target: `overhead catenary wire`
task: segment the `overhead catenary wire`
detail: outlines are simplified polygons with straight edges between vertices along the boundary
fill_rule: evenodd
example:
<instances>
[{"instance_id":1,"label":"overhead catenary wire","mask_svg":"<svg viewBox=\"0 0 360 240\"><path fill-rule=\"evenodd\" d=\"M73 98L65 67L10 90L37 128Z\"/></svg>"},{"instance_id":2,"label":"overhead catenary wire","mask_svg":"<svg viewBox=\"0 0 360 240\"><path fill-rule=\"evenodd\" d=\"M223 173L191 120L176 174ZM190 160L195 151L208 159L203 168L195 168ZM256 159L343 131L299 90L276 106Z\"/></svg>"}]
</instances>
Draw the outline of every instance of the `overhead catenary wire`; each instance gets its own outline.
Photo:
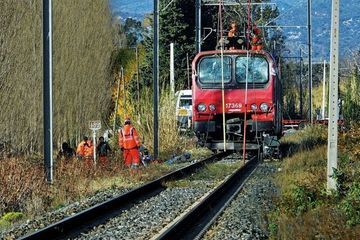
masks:
<instances>
[{"instance_id":1,"label":"overhead catenary wire","mask_svg":"<svg viewBox=\"0 0 360 240\"><path fill-rule=\"evenodd\" d=\"M243 161L245 161L246 153L246 138L247 116L247 111L248 91L248 77L249 71L248 73L249 61L249 57L250 39L250 35L251 25L250 27L251 19L251 0L248 0L248 17L247 36L247 60L246 69L245 84L245 88L244 107L244 118L243 137Z\"/></svg>"},{"instance_id":2,"label":"overhead catenary wire","mask_svg":"<svg viewBox=\"0 0 360 240\"><path fill-rule=\"evenodd\" d=\"M222 88L221 86L222 92L222 113L223 134L223 138L224 150L226 153L226 127L225 110L226 112L225 105L225 99L224 80L224 46L223 35L222 37L223 30L222 15L223 1L221 0L219 0L219 24L220 32L219 30L220 37L220 41L221 69L221 78Z\"/></svg>"}]
</instances>

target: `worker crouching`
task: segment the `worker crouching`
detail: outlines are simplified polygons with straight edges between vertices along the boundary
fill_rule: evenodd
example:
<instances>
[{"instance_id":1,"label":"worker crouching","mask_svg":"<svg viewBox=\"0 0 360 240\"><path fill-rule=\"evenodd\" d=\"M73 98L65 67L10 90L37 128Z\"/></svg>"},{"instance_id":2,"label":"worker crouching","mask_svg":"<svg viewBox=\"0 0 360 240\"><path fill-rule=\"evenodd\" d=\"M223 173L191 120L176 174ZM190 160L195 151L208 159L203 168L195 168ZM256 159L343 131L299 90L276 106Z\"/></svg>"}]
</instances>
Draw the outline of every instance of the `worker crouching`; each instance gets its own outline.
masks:
<instances>
[{"instance_id":1,"label":"worker crouching","mask_svg":"<svg viewBox=\"0 0 360 240\"><path fill-rule=\"evenodd\" d=\"M130 118L126 118L124 124L124 125L119 131L119 146L123 153L124 163L125 166L130 168L133 169L132 173L137 172L140 162L139 153L140 141L136 130L131 124Z\"/></svg>"}]
</instances>

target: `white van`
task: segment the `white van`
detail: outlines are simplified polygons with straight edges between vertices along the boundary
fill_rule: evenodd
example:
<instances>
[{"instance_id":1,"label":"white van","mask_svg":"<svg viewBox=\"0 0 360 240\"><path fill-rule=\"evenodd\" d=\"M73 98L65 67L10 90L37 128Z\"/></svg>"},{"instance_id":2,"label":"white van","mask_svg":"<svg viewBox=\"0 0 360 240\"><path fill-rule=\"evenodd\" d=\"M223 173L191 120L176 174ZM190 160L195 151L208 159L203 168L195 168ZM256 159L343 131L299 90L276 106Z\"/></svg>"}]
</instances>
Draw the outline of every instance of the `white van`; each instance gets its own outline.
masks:
<instances>
[{"instance_id":1,"label":"white van","mask_svg":"<svg viewBox=\"0 0 360 240\"><path fill-rule=\"evenodd\" d=\"M191 127L192 113L192 90L181 90L175 93L176 100L176 118L178 122L178 127L182 130L190 129Z\"/></svg>"}]
</instances>

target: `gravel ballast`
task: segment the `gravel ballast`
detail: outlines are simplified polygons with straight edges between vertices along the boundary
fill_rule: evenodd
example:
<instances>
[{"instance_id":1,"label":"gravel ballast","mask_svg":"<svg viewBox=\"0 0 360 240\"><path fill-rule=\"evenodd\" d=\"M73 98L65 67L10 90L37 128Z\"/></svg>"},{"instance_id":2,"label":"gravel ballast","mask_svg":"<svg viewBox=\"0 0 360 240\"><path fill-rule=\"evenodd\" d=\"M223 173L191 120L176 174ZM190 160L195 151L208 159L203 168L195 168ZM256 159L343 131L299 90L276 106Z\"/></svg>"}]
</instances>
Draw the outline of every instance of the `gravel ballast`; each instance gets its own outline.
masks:
<instances>
[{"instance_id":1,"label":"gravel ballast","mask_svg":"<svg viewBox=\"0 0 360 240\"><path fill-rule=\"evenodd\" d=\"M206 179L201 180L197 179L192 181L188 186L181 186L169 187L157 195L141 202L137 204L129 210L124 211L116 217L111 219L106 223L95 227L91 230L77 237L77 239L149 239L157 233L207 192L215 186L214 182ZM272 198L277 194L277 190L272 180L274 173L276 173L278 164L273 162L261 164L245 185L245 187L232 202L207 234L205 239L267 239L268 235L267 224L265 215L272 207ZM18 226L7 232L0 234L0 238L9 239L14 239L18 237L23 236L69 216L73 215L89 207L128 191L128 189L109 189L101 192L80 202L76 202L68 206L53 212L47 214L43 217L34 220L30 220L25 224ZM239 156L234 154L220 162L231 164L239 160Z\"/></svg>"},{"instance_id":2,"label":"gravel ballast","mask_svg":"<svg viewBox=\"0 0 360 240\"><path fill-rule=\"evenodd\" d=\"M14 226L10 230L0 233L0 239L8 239L6 240L15 239L24 236L45 227L49 225L57 222L65 218L76 214L90 207L103 202L121 194L128 191L128 189L118 188L112 188L100 191L95 194L80 201L71 204L55 211L49 212L44 215L44 216L29 220L22 224Z\"/></svg>"},{"instance_id":3,"label":"gravel ballast","mask_svg":"<svg viewBox=\"0 0 360 240\"><path fill-rule=\"evenodd\" d=\"M76 239L149 239L158 232L180 214L184 210L204 194L206 193L207 189L193 188L169 188L160 193L160 194L142 202L129 210L122 213L117 217L112 219L105 224L98 226L91 231Z\"/></svg>"},{"instance_id":4,"label":"gravel ballast","mask_svg":"<svg viewBox=\"0 0 360 240\"><path fill-rule=\"evenodd\" d=\"M268 239L269 234L268 229L268 224L266 215L273 207L273 198L279 193L273 181L273 178L278 168L278 164L275 162L265 162L260 164L257 169L245 184L243 190L234 199L220 216L207 233L203 239L209 240L212 239L218 240L231 239L241 240L260 239Z\"/></svg>"}]
</instances>

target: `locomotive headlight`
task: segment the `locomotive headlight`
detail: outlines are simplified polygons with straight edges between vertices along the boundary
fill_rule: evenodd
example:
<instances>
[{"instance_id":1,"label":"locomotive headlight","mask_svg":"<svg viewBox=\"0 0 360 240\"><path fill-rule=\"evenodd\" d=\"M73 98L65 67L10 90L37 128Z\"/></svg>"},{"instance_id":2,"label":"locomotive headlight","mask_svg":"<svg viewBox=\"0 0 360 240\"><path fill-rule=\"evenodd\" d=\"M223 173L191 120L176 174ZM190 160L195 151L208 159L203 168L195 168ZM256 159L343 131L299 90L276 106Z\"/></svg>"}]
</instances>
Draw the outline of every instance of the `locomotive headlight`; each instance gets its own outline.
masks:
<instances>
[{"instance_id":1,"label":"locomotive headlight","mask_svg":"<svg viewBox=\"0 0 360 240\"><path fill-rule=\"evenodd\" d=\"M206 105L202 103L201 103L197 106L197 110L200 112L205 112L206 110Z\"/></svg>"},{"instance_id":2,"label":"locomotive headlight","mask_svg":"<svg viewBox=\"0 0 360 240\"><path fill-rule=\"evenodd\" d=\"M260 110L263 112L268 112L269 108L269 107L266 103L262 103L260 106Z\"/></svg>"},{"instance_id":3,"label":"locomotive headlight","mask_svg":"<svg viewBox=\"0 0 360 240\"><path fill-rule=\"evenodd\" d=\"M254 103L255 104L251 104L251 107L252 111L256 111L258 108L256 104Z\"/></svg>"},{"instance_id":4,"label":"locomotive headlight","mask_svg":"<svg viewBox=\"0 0 360 240\"><path fill-rule=\"evenodd\" d=\"M214 104L210 104L209 107L210 111L212 111L212 112L216 110L216 108Z\"/></svg>"}]
</instances>

